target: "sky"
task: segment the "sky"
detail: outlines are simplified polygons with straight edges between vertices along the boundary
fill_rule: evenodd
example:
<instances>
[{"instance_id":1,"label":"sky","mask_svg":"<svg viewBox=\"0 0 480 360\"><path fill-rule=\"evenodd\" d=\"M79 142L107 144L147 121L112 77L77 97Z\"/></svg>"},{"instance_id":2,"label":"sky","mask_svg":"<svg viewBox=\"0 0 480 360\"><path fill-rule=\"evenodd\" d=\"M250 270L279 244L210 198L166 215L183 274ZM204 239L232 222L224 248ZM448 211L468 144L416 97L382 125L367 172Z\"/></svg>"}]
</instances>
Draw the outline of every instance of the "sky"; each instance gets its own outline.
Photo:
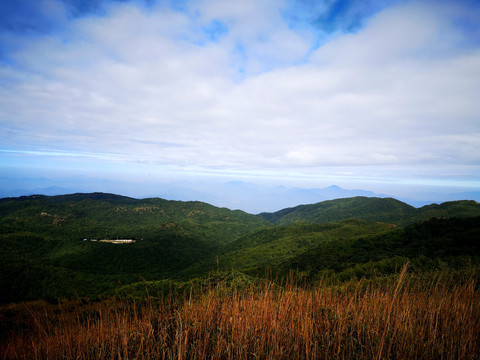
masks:
<instances>
[{"instance_id":1,"label":"sky","mask_svg":"<svg viewBox=\"0 0 480 360\"><path fill-rule=\"evenodd\" d=\"M57 186L62 178L78 178L78 188L87 178L130 181L140 188L146 184L185 181L215 182L236 180L296 187L318 187L335 185L401 194L407 187L480 191L480 5L479 1L333 0L130 0L0 0L0 175L3 186L22 188L21 179L42 179L42 185ZM111 191L106 181L98 190Z\"/></svg>"}]
</instances>

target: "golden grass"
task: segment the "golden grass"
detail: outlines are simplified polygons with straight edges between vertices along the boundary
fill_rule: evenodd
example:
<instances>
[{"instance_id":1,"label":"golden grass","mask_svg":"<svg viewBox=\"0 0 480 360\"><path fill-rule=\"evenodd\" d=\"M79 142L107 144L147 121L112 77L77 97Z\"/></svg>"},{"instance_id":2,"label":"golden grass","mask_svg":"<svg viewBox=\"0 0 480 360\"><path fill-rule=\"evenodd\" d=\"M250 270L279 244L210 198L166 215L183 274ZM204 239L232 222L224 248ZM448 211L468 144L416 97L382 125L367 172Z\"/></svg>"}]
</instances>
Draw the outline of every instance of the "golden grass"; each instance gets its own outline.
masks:
<instances>
[{"instance_id":1,"label":"golden grass","mask_svg":"<svg viewBox=\"0 0 480 360\"><path fill-rule=\"evenodd\" d=\"M361 282L346 287L329 287L320 285L312 289L305 289L290 283L281 288L266 280L263 286L240 290L231 289L224 284L218 284L202 294L171 297L146 302L141 305L130 302L111 301L70 308L67 304L55 306L16 305L15 309L22 309L26 326L9 329L10 335L1 342L0 355L5 359L480 359L480 296L474 280L447 286L437 279L434 284L419 284L404 278L404 271L397 282L389 286L366 286Z\"/></svg>"}]
</instances>

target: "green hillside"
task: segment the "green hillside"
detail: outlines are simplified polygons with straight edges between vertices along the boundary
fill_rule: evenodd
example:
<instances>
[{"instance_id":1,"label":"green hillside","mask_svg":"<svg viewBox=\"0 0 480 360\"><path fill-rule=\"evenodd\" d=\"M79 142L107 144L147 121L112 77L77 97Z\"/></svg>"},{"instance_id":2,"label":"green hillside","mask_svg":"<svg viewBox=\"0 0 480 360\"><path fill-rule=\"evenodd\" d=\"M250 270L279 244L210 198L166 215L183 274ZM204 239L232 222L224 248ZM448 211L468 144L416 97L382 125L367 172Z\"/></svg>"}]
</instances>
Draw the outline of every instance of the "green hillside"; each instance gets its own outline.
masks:
<instances>
[{"instance_id":1,"label":"green hillside","mask_svg":"<svg viewBox=\"0 0 480 360\"><path fill-rule=\"evenodd\" d=\"M262 276L268 268L274 272L282 271L288 273L288 269L284 268L283 264L311 249L328 242L341 242L347 239L386 233L390 231L395 227L390 224L369 222L358 220L347 220L339 223L319 224L309 224L301 223L258 230L242 237L224 247L224 253L218 257L219 268L224 270L233 269ZM215 269L216 264L210 260L187 269L191 275L200 273Z\"/></svg>"},{"instance_id":2,"label":"green hillside","mask_svg":"<svg viewBox=\"0 0 480 360\"><path fill-rule=\"evenodd\" d=\"M261 226L269 226L269 221L238 210L233 211L225 208L220 208L201 202L193 202L170 201L157 198L145 199L135 199L111 194L93 193L56 196L51 197L38 195L26 197L0 199L0 232L5 233L28 230L37 234L45 234L51 237L62 237L63 240L70 239L74 240L86 238L123 238L132 237L138 239L154 235L156 231L165 230L180 234L193 234L215 243L226 243Z\"/></svg>"},{"instance_id":3,"label":"green hillside","mask_svg":"<svg viewBox=\"0 0 480 360\"><path fill-rule=\"evenodd\" d=\"M217 207L201 202L170 201L154 198L141 200L111 194L93 193L58 196L34 196L0 199L0 303L41 298L52 299L66 297L96 297L102 294L110 294L119 288L126 289L141 288L140 282L180 283L219 271L234 271L256 277L269 273L282 276L294 270L310 282L327 275L339 279L390 273L409 259L417 270L466 268L478 265L479 251L480 205L472 200L430 205L417 209L397 200L360 197L328 201L257 215ZM104 243L102 239L133 239L131 244Z\"/></svg>"},{"instance_id":4,"label":"green hillside","mask_svg":"<svg viewBox=\"0 0 480 360\"><path fill-rule=\"evenodd\" d=\"M480 216L471 218L455 218L441 219L435 218L408 226L404 228L398 228L386 233L369 236L359 236L355 238L324 242L315 247L308 250L282 265L286 269L297 269L309 278L317 278L335 272L340 279L368 277L395 273L407 260L411 262L413 271L450 270L469 268L474 265L480 264Z\"/></svg>"},{"instance_id":5,"label":"green hillside","mask_svg":"<svg viewBox=\"0 0 480 360\"><path fill-rule=\"evenodd\" d=\"M459 217L465 217L480 216L480 204L475 201L469 200L465 200L461 201L455 201L445 202L441 204L433 204L422 207L418 210L419 216L421 220L425 220L434 217L440 218Z\"/></svg>"},{"instance_id":6,"label":"green hillside","mask_svg":"<svg viewBox=\"0 0 480 360\"><path fill-rule=\"evenodd\" d=\"M309 281L336 274L336 278L343 280L368 276L392 274L408 261L412 263L412 270L420 272L450 268L455 269L467 268L480 264L480 216L471 218L435 218L403 227L377 222L368 222L361 220L346 220L338 223L318 224L310 224L299 222L294 224L259 230L240 238L224 247L224 252L218 257L219 269L240 271L255 276L263 276L267 271L274 275L286 276L292 269ZM207 260L186 269L185 273L191 276L216 269L214 260Z\"/></svg>"},{"instance_id":7,"label":"green hillside","mask_svg":"<svg viewBox=\"0 0 480 360\"><path fill-rule=\"evenodd\" d=\"M284 209L273 213L263 213L258 215L278 225L288 225L299 221L320 224L332 222L336 222L348 219L359 219L367 221L374 221L390 223L403 226L419 221L428 219L432 217L463 217L480 216L480 205L474 201L461 201L447 202L439 205L435 204L425 206L419 209L392 198L358 197L331 200L309 205L301 205L296 207Z\"/></svg>"},{"instance_id":8,"label":"green hillside","mask_svg":"<svg viewBox=\"0 0 480 360\"><path fill-rule=\"evenodd\" d=\"M215 257L222 246L256 229L271 225L265 219L239 211L233 211L199 202L185 202L150 199L139 200L110 194L95 193L47 197L33 196L0 200L0 262L2 294L3 301L42 297L57 297L98 294L123 284L135 282L141 279L159 279L175 277L179 271L199 261ZM109 244L91 239L135 239L131 244Z\"/></svg>"}]
</instances>

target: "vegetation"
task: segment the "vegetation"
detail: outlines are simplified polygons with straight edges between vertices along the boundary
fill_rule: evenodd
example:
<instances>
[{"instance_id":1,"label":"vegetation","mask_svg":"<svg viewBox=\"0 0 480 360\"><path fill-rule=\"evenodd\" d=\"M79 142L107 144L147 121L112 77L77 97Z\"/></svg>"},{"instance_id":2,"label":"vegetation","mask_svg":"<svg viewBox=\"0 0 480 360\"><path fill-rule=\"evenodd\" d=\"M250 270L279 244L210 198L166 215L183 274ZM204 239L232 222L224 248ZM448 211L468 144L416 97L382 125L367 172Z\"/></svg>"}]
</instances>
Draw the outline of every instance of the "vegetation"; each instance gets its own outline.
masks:
<instances>
[{"instance_id":1,"label":"vegetation","mask_svg":"<svg viewBox=\"0 0 480 360\"><path fill-rule=\"evenodd\" d=\"M340 221L353 218L368 221L373 221L389 223L403 226L434 217L463 217L480 216L480 205L474 201L459 201L447 202L439 205L435 204L430 205L417 209L400 201L390 198L358 197L352 198L340 199L321 202L316 204L302 205L296 207L284 209L274 213L265 213L259 214L264 218L278 225L287 225L300 221L312 223L321 224Z\"/></svg>"},{"instance_id":2,"label":"vegetation","mask_svg":"<svg viewBox=\"0 0 480 360\"><path fill-rule=\"evenodd\" d=\"M449 267L453 269L470 268L479 264L479 220L480 204L464 201L432 205L417 209L393 199L365 198L361 197L331 201L284 210L271 214L253 215L197 202L168 201L161 199L134 199L111 194L95 193L47 197L37 196L0 199L0 282L2 303L25 300L87 297L94 299L111 293L130 284L168 280L180 285L193 279L205 277L213 270L234 270L256 277L269 273L283 277L294 269L308 282L328 277L332 282L364 277L393 274L406 260L411 261L413 271L421 272ZM118 245L91 241L91 239L133 238L135 243ZM398 225L429 217L438 217L403 227Z\"/></svg>"},{"instance_id":3,"label":"vegetation","mask_svg":"<svg viewBox=\"0 0 480 360\"><path fill-rule=\"evenodd\" d=\"M54 358L102 359L129 358L178 359L182 358L241 359L263 358L288 359L340 358L347 359L475 359L480 357L480 204L470 201L449 202L417 209L396 200L360 197L330 201L257 215L216 207L203 203L129 198L111 194L93 193L49 197L40 196L0 199L0 349L0 356L6 359ZM136 240L127 244L113 244L93 240L118 238Z\"/></svg>"},{"instance_id":4,"label":"vegetation","mask_svg":"<svg viewBox=\"0 0 480 360\"><path fill-rule=\"evenodd\" d=\"M412 262L411 271L419 273L425 271L450 269L455 270L467 268L480 264L480 217L459 219L455 218L445 219L439 219L435 218L403 228L398 228L388 232L371 236L361 236L351 239L335 240L322 243L283 264L284 269L296 269L308 278L321 278L330 274L341 280L367 278L392 274L396 271L407 261Z\"/></svg>"},{"instance_id":5,"label":"vegetation","mask_svg":"<svg viewBox=\"0 0 480 360\"><path fill-rule=\"evenodd\" d=\"M203 259L215 257L223 245L259 227L272 226L265 219L239 211L233 211L198 202L182 202L151 199L138 200L110 194L95 193L47 197L36 196L0 200L0 284L3 290L0 295L0 301L5 302L31 299L86 296L95 297L105 292L111 291L117 287L144 279L151 280L175 277L179 271ZM89 241L90 239L134 238L136 243L117 245Z\"/></svg>"},{"instance_id":6,"label":"vegetation","mask_svg":"<svg viewBox=\"0 0 480 360\"><path fill-rule=\"evenodd\" d=\"M446 272L427 284L407 274L405 269L384 285L365 284L361 281L349 282L337 287L318 284L312 288L306 288L289 281L281 287L266 279L261 285L246 285L236 288L228 287L227 282L219 281L203 291L156 297L141 303L119 299L106 302L75 304L66 301L54 306L40 302L5 306L2 312L3 340L0 345L0 356L9 359L47 358L52 359L115 359L119 358L166 359L318 359L478 359L480 355L480 314L478 284L474 278L467 278L462 282L451 283Z\"/></svg>"},{"instance_id":7,"label":"vegetation","mask_svg":"<svg viewBox=\"0 0 480 360\"><path fill-rule=\"evenodd\" d=\"M392 230L393 226L389 224L368 222L356 220L347 220L342 222L319 225L318 224L298 223L286 226L278 226L271 228L265 228L255 231L232 242L223 247L223 252L217 259L221 269L227 270L231 268L255 275L262 275L268 270L276 274L287 275L292 268L288 264L297 256L301 257L306 252L323 244L331 243L338 244L348 240L355 239L361 236L370 236L376 234L382 234ZM208 260L186 269L191 274L205 273L215 268L213 260Z\"/></svg>"}]
</instances>

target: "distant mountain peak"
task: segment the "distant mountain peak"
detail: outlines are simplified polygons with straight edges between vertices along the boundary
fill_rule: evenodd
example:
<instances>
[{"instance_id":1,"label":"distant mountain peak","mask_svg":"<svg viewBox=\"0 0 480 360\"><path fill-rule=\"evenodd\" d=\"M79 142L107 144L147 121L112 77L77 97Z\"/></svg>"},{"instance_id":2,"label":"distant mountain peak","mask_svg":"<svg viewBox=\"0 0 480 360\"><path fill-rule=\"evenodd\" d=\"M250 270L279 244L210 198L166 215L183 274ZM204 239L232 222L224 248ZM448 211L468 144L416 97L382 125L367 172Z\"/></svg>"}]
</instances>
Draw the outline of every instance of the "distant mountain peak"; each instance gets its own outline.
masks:
<instances>
[{"instance_id":1,"label":"distant mountain peak","mask_svg":"<svg viewBox=\"0 0 480 360\"><path fill-rule=\"evenodd\" d=\"M332 185L326 188L324 189L339 190L344 190L344 189L336 185Z\"/></svg>"}]
</instances>

